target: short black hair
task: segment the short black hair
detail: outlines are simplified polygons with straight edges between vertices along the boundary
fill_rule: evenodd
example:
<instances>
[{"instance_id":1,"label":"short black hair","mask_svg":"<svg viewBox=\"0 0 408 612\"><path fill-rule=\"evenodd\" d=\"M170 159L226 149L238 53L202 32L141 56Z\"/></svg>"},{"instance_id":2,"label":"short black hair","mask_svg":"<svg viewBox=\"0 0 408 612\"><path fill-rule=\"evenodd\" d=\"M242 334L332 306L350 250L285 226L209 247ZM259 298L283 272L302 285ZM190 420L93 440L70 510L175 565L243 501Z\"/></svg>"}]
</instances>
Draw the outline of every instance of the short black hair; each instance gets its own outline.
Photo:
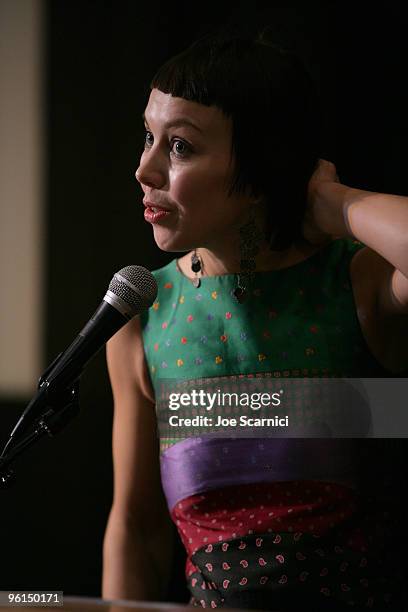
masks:
<instances>
[{"instance_id":1,"label":"short black hair","mask_svg":"<svg viewBox=\"0 0 408 612\"><path fill-rule=\"evenodd\" d=\"M208 106L215 106L232 119L232 151L236 166L229 193L247 191L257 197L263 197L268 205L268 228L271 249L284 250L300 237L307 198L307 184L319 158L321 134L320 108L315 84L300 58L292 52L260 35L250 36L233 33L216 32L203 36L184 51L170 59L160 67L149 85L163 92Z\"/></svg>"}]
</instances>

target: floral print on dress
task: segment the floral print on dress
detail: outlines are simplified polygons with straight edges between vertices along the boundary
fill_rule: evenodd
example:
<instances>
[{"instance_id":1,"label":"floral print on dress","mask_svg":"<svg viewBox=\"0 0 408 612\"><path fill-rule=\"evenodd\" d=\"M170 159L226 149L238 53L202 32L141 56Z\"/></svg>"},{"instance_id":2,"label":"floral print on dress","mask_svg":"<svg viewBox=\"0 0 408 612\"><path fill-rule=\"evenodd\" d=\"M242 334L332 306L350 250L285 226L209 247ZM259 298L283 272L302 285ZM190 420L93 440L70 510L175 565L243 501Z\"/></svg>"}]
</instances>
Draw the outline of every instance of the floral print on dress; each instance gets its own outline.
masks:
<instances>
[{"instance_id":1,"label":"floral print on dress","mask_svg":"<svg viewBox=\"0 0 408 612\"><path fill-rule=\"evenodd\" d=\"M349 268L351 257L364 245L345 239L339 239L315 254L310 262L305 261L288 269L260 273L246 302L238 304L233 295L237 280L236 274L213 277L204 277L198 290L178 271L174 261L154 273L159 287L158 296L151 308L140 316L141 320L147 362L159 371L164 360L168 365L166 372L168 377L178 377L180 368L177 358L183 361L183 376L194 376L194 368L199 368L200 376L222 375L264 372L274 376L274 372L289 372L291 376L323 375L360 377L364 369L370 378L375 368L379 374L384 372L368 350L359 325L352 293L344 288L350 287ZM182 349L181 354L175 358L170 352L176 344ZM200 364L196 363L193 351L200 347ZM228 349L228 353L219 352L220 341ZM179 338L188 338L187 343ZM334 279L334 269L338 276Z\"/></svg>"}]
</instances>

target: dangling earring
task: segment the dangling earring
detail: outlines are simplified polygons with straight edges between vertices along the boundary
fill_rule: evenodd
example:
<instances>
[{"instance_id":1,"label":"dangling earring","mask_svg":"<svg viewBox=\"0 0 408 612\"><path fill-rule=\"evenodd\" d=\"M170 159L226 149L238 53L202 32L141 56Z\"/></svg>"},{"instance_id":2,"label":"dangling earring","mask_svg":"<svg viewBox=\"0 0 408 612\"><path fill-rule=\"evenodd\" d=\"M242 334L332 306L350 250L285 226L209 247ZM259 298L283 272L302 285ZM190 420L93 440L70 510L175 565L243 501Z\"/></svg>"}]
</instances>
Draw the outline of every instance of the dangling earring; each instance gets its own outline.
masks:
<instances>
[{"instance_id":1,"label":"dangling earring","mask_svg":"<svg viewBox=\"0 0 408 612\"><path fill-rule=\"evenodd\" d=\"M237 287L234 289L233 294L239 303L243 303L248 297L250 286L253 280L254 274L256 267L255 257L259 251L260 245L264 235L257 225L254 210L252 207L248 222L241 227L239 233L240 271L238 275L238 280Z\"/></svg>"},{"instance_id":2,"label":"dangling earring","mask_svg":"<svg viewBox=\"0 0 408 612\"><path fill-rule=\"evenodd\" d=\"M203 266L201 258L197 253L196 249L194 249L194 251L191 257L191 269L195 276L194 277L191 282L195 288L199 288L201 284L201 279L197 276L200 271L202 275Z\"/></svg>"}]
</instances>

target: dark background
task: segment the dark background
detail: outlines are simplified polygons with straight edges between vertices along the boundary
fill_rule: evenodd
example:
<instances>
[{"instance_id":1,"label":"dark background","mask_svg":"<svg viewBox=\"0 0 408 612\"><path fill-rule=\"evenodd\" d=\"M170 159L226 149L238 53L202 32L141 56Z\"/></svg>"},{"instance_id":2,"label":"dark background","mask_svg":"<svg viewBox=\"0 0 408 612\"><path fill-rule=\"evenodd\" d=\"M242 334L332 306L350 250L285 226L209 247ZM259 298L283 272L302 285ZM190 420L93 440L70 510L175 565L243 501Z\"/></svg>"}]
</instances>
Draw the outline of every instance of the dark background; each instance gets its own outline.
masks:
<instances>
[{"instance_id":1,"label":"dark background","mask_svg":"<svg viewBox=\"0 0 408 612\"><path fill-rule=\"evenodd\" d=\"M125 265L138 264L152 269L161 266L174 256L160 253L142 216L141 191L134 178L143 139L142 113L150 76L168 56L179 51L209 27L229 23L246 24L247 28L270 25L278 41L294 49L306 62L321 91L326 132L325 156L335 162L342 182L369 190L408 194L408 158L407 23L402 9L390 3L296 2L191 2L87 1L49 0L46 4L46 119L48 144L45 345L48 362L70 343L102 298L113 273ZM57 438L45 440L17 463L18 478L14 487L2 492L0 538L2 554L0 589L61 589L67 594L100 595L102 540L112 497L111 433L112 401L103 352L89 366L81 382L81 415ZM400 460L393 466L399 481L398 497L406 492L407 445L405 441L393 443ZM2 402L1 438L5 437L24 406ZM184 599L183 588L170 592L169 599ZM182 553L178 549L178 572L182 583ZM254 120L254 133L262 128L262 117Z\"/></svg>"}]
</instances>

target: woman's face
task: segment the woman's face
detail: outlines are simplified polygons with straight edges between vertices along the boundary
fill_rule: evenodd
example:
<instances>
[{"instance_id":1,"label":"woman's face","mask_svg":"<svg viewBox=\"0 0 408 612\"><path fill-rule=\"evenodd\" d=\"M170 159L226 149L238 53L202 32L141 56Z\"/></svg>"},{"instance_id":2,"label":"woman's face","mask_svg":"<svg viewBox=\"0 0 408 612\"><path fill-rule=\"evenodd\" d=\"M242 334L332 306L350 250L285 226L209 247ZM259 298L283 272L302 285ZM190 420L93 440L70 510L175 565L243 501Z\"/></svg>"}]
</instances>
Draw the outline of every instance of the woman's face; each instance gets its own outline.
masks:
<instances>
[{"instance_id":1,"label":"woman's face","mask_svg":"<svg viewBox=\"0 0 408 612\"><path fill-rule=\"evenodd\" d=\"M144 192L145 218L152 223L156 243L163 251L186 251L196 247L209 248L236 235L237 229L246 221L251 200L248 196L241 194L227 195L233 171L233 159L231 153L232 123L217 107L209 107L164 93L153 88L145 112L146 131L145 145L136 174ZM166 208L167 214L154 213L148 205Z\"/></svg>"}]
</instances>

